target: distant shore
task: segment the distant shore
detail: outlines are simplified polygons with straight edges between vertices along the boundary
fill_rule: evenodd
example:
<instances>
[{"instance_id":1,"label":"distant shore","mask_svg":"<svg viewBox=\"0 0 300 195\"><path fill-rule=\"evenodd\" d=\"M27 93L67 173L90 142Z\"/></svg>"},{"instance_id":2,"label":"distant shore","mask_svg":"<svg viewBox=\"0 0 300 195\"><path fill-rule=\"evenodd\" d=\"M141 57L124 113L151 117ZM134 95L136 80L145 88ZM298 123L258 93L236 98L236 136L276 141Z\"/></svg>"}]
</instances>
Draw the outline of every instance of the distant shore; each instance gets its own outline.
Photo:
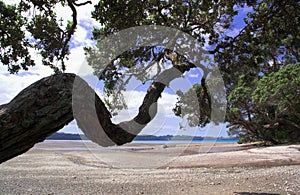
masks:
<instances>
[{"instance_id":1,"label":"distant shore","mask_svg":"<svg viewBox=\"0 0 300 195\"><path fill-rule=\"evenodd\" d=\"M259 147L248 144L240 145L236 143L175 144L145 144L133 143L118 147L103 148L91 142L83 141L56 141L48 140L37 145L28 152L0 165L0 194L123 194L249 194L254 193L261 194L265 193L274 194L300 194L300 145L291 145L267 147Z\"/></svg>"},{"instance_id":2,"label":"distant shore","mask_svg":"<svg viewBox=\"0 0 300 195\"><path fill-rule=\"evenodd\" d=\"M79 141L71 140L63 141L47 140L44 142L36 145L32 150L41 152L46 150L73 153L75 156L77 152L79 158L83 152L84 153L92 155L95 159L92 160L94 164L99 160L102 162L100 164L106 163L107 167L124 168L145 168L176 167L219 167L242 166L264 166L289 165L300 164L300 145L293 145L266 147L253 144L221 143L217 142L199 143L174 143L170 142L162 143L131 143L120 146L116 146L105 148L98 145L90 141L83 140ZM124 163L120 161L119 156L122 156ZM139 159L140 163L136 164L135 165L136 159ZM88 164L88 160L84 161Z\"/></svg>"},{"instance_id":3,"label":"distant shore","mask_svg":"<svg viewBox=\"0 0 300 195\"><path fill-rule=\"evenodd\" d=\"M237 142L239 138L235 137L205 137L199 136L179 135L174 136L172 135L163 135L159 136L153 135L137 135L133 141L134 142L142 143L145 142L158 142L156 143L165 142L194 142L192 143L199 142ZM48 139L46 140L88 140L88 138L83 134L75 134L59 132L57 132L46 138Z\"/></svg>"}]
</instances>

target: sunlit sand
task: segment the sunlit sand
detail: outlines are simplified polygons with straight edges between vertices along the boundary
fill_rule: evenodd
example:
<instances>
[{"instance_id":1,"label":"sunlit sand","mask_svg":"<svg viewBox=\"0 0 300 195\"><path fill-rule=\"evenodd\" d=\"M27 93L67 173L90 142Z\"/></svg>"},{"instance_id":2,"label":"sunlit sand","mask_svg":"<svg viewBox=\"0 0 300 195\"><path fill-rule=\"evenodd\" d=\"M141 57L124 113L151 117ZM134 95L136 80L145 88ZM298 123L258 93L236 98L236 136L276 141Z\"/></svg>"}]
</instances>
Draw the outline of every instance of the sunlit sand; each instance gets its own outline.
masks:
<instances>
[{"instance_id":1,"label":"sunlit sand","mask_svg":"<svg viewBox=\"0 0 300 195\"><path fill-rule=\"evenodd\" d=\"M47 141L37 145L28 152L0 165L0 194L120 194L236 194L249 193L298 194L300 190L300 145L292 145L269 147L256 147L249 145L239 145L235 143L201 144L129 144L119 147L102 148L92 142L72 141Z\"/></svg>"}]
</instances>

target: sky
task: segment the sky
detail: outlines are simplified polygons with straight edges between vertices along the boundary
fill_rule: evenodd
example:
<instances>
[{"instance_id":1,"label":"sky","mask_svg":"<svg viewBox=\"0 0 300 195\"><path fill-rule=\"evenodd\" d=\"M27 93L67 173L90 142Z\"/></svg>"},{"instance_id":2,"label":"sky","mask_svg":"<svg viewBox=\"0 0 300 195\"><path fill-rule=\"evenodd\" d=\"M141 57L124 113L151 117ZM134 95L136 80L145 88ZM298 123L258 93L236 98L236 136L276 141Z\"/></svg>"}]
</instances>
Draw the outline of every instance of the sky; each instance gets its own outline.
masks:
<instances>
[{"instance_id":1,"label":"sky","mask_svg":"<svg viewBox=\"0 0 300 195\"><path fill-rule=\"evenodd\" d=\"M140 134L157 135L186 135L209 136L218 136L227 137L227 130L225 125L214 127L210 126L205 128L192 128L187 125L187 120L174 116L172 109L175 105L177 98L175 94L176 90L181 90L185 91L201 78L201 71L196 69L186 74L184 78L175 79L166 90L162 93L162 97L158 101L158 112L156 116L146 127ZM71 50L69 59L66 63L66 72L81 75L92 87L100 89L97 94L103 97L101 90L102 83L92 74L93 70L86 64L83 46L92 46L95 42L90 39L92 27L100 25L92 19L90 13L94 5L85 5L77 8L78 14L78 26L76 32L72 38L70 44ZM42 59L32 51L32 55L36 61L37 65L29 69L29 71L21 71L17 74L9 74L5 66L0 65L0 104L7 103L15 97L20 91L34 82L53 73L51 69L38 63ZM133 118L137 113L143 99L146 93L146 88L139 82L133 79L124 94L128 109L122 111L115 117L111 120L116 123ZM247 10L242 10L236 18L235 26L228 34L236 35L244 25L242 20ZM59 17L71 20L71 12L68 7L64 8L59 6L56 9ZM74 121L59 131L61 132L70 133L82 133L77 127L76 122ZM13 0L9 0L8 3L13 3L18 1ZM98 0L92 0L93 4L95 4ZM222 129L221 132L212 129ZM181 125L182 129L179 128Z\"/></svg>"}]
</instances>

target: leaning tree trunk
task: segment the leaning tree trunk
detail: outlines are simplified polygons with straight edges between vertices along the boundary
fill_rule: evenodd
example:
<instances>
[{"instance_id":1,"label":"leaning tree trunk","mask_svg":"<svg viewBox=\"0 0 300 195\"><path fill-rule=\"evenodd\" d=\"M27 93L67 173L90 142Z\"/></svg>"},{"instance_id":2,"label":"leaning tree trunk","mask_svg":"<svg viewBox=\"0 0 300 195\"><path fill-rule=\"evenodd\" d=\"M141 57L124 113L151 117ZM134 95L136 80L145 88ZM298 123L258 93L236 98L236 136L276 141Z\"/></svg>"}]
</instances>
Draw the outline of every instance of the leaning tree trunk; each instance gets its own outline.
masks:
<instances>
[{"instance_id":1,"label":"leaning tree trunk","mask_svg":"<svg viewBox=\"0 0 300 195\"><path fill-rule=\"evenodd\" d=\"M59 130L73 120L75 115L78 124L86 134L88 138L103 146L118 145L130 142L136 136L125 131L117 125L113 124L110 119L110 114L101 100L90 86L82 79L74 74L65 73L50 76L42 79L34 83L19 93L12 101L7 104L0 106L0 163L12 158L27 151L34 146L34 144L45 140L50 135ZM100 124L97 129L89 129L92 124ZM110 143L105 140L106 133L108 137L107 140L112 140ZM91 114L93 109L95 110L95 115ZM77 88L73 88L76 82ZM74 94L74 90L80 92Z\"/></svg>"},{"instance_id":2,"label":"leaning tree trunk","mask_svg":"<svg viewBox=\"0 0 300 195\"><path fill-rule=\"evenodd\" d=\"M21 92L9 103L1 106L0 111L0 163L14 157L27 151L36 143L43 141L48 136L64 127L68 123L73 120L72 105L72 96L73 82L75 78L75 74L60 74L44 78L32 84Z\"/></svg>"},{"instance_id":3,"label":"leaning tree trunk","mask_svg":"<svg viewBox=\"0 0 300 195\"><path fill-rule=\"evenodd\" d=\"M0 163L1 163L27 151L35 145L33 144L43 141L50 135L62 128L75 118L78 125L88 138L102 146L121 145L132 141L141 130L153 119L156 114L157 108L157 101L165 87L173 80L192 67L190 66L174 66L174 67L164 71L158 77L156 81L152 83L147 92L143 102L136 117L131 120L116 124L112 123L111 116L109 112L104 104L92 88L82 79L74 74L66 73L54 75L44 78L34 83L19 93L12 101L7 104L0 106Z\"/></svg>"}]
</instances>

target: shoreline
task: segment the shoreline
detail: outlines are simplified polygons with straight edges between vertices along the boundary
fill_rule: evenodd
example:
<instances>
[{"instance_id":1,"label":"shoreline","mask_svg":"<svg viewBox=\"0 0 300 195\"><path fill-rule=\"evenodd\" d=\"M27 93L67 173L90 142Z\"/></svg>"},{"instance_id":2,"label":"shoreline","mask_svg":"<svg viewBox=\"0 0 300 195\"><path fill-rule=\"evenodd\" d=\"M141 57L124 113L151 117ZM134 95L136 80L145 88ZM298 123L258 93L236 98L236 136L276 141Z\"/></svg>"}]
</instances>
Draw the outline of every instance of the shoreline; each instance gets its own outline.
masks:
<instances>
[{"instance_id":1,"label":"shoreline","mask_svg":"<svg viewBox=\"0 0 300 195\"><path fill-rule=\"evenodd\" d=\"M208 144L172 145L147 145L127 144L122 147L115 147L100 149L95 144L69 141L47 141L37 145L29 151L0 165L0 194L222 194L229 195L236 194L240 195L249 194L285 194L296 195L300 193L300 145L292 145L265 147L242 146L230 143L224 144L220 143L212 145L212 149L229 149L230 151L211 153L201 153ZM74 147L86 147L86 143L91 150L65 150Z\"/></svg>"},{"instance_id":2,"label":"shoreline","mask_svg":"<svg viewBox=\"0 0 300 195\"><path fill-rule=\"evenodd\" d=\"M153 169L160 168L186 168L211 167L215 168L238 167L261 166L259 167L270 166L300 165L300 144L296 145L262 146L255 143L246 144L228 143L202 143L180 144L176 143L166 144L148 143L144 144L138 143L129 143L122 146L102 147L90 141L76 141L72 140L64 141L47 140L37 144L28 152L20 156L29 154L38 155L55 153L66 157L67 160L87 166L103 168L136 168L140 169L147 168Z\"/></svg>"}]
</instances>

